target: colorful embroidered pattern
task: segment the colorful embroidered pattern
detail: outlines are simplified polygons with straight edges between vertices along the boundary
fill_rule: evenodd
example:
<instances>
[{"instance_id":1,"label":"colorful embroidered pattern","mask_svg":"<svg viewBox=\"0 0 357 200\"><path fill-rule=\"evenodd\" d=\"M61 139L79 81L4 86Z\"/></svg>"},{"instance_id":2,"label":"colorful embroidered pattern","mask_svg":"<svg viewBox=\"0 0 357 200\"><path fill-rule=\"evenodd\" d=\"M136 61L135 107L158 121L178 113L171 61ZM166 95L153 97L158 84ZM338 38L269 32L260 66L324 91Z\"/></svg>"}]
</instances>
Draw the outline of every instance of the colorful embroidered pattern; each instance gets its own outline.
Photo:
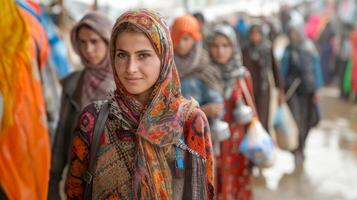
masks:
<instances>
[{"instance_id":1,"label":"colorful embroidered pattern","mask_svg":"<svg viewBox=\"0 0 357 200\"><path fill-rule=\"evenodd\" d=\"M103 199L112 198L114 193L121 199L172 199L174 173L167 155L174 154L172 147L184 136L189 147L198 153L206 161L205 170L197 169L196 172L205 173L206 177L199 174L192 174L204 180L207 185L194 185L201 191L209 191L209 196L213 199L213 161L210 135L206 117L194 101L186 100L181 96L179 78L173 59L173 52L169 29L161 16L149 10L141 10L137 11L130 11L122 15L114 25L113 34L122 23L130 23L138 27L150 40L161 60L161 72L148 103L145 108L131 95L126 92L115 72L114 77L118 89L109 97L111 105L105 132L105 143L101 145L93 182L93 199ZM70 199L80 198L84 187L83 182L79 184L72 184L79 179L75 176L78 172L74 174L70 173L67 184L67 194ZM81 119L89 121L89 117L83 117L87 111L97 118L97 105L93 104L84 109ZM114 61L115 38L111 38L110 47L110 54L112 65ZM90 134L77 133L77 135L83 135L82 140L88 145ZM74 153L70 166L73 168L76 159L83 157ZM82 128L84 132L91 124L87 122ZM81 164L87 166L86 158ZM204 190L201 188L209 188Z\"/></svg>"}]
</instances>

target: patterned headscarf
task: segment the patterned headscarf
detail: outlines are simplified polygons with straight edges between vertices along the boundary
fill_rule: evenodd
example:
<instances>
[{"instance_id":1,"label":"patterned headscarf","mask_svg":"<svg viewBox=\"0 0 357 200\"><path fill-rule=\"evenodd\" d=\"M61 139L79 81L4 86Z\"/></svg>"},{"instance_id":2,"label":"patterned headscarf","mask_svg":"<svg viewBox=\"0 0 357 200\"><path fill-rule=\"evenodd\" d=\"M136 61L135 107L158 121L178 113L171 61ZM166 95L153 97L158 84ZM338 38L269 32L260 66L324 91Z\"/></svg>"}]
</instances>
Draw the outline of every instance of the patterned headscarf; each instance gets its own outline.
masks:
<instances>
[{"instance_id":1,"label":"patterned headscarf","mask_svg":"<svg viewBox=\"0 0 357 200\"><path fill-rule=\"evenodd\" d=\"M231 85L237 78L243 74L239 73L243 71L239 68L242 66L241 50L239 46L236 34L234 30L231 26L224 24L219 24L215 26L214 26L210 35L208 42L209 45L217 35L222 35L226 37L230 42L232 46L233 50L232 56L228 63L223 65L222 64L218 64L213 61L212 61L214 66L221 72L221 77L222 87L225 89Z\"/></svg>"},{"instance_id":2,"label":"patterned headscarf","mask_svg":"<svg viewBox=\"0 0 357 200\"><path fill-rule=\"evenodd\" d=\"M114 86L112 68L110 67L109 52L101 63L95 65L88 62L84 57L79 49L79 40L78 36L79 30L83 27L88 27L99 35L107 45L109 44L110 34L110 30L112 26L112 22L104 15L98 12L90 12L83 17L73 28L71 32L71 42L75 52L79 55L84 66L84 72L83 85L81 99L81 108L85 107L89 103L95 100L102 99L106 98L108 90L114 89Z\"/></svg>"},{"instance_id":3,"label":"patterned headscarf","mask_svg":"<svg viewBox=\"0 0 357 200\"><path fill-rule=\"evenodd\" d=\"M183 105L192 102L185 100L181 95L179 77L173 61L173 48L169 30L164 19L158 14L152 11L145 9L134 11L128 11L118 18L114 26L110 43L110 55L113 71L115 71L115 46L118 30L125 23L132 24L144 33L150 41L161 61L161 71L152 93L145 108L130 94L126 91L119 79L118 75L114 73L114 77L117 88L113 95L119 109L121 124L124 124L138 136L138 146L137 159L134 184L135 194L137 199L170 199L172 195L172 179L170 170L165 157L165 150L177 142L183 133L184 116Z\"/></svg>"}]
</instances>

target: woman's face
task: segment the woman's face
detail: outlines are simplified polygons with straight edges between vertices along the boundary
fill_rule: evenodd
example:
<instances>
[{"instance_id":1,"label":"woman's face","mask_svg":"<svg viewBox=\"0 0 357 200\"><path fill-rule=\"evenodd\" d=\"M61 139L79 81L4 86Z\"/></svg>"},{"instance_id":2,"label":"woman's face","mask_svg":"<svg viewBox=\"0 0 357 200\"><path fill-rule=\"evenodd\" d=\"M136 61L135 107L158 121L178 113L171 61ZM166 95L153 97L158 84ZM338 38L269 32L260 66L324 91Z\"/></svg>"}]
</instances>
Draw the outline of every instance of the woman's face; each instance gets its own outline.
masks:
<instances>
[{"instance_id":1,"label":"woman's face","mask_svg":"<svg viewBox=\"0 0 357 200\"><path fill-rule=\"evenodd\" d=\"M214 62L218 63L219 64L227 64L231 58L233 53L233 48L230 41L229 42L228 38L222 35L219 34L215 36L209 46L209 48L210 54Z\"/></svg>"},{"instance_id":2,"label":"woman's face","mask_svg":"<svg viewBox=\"0 0 357 200\"><path fill-rule=\"evenodd\" d=\"M177 47L175 47L175 53L181 56L186 56L192 49L195 43L195 41L191 35L187 33L185 33L181 38Z\"/></svg>"},{"instance_id":3,"label":"woman's face","mask_svg":"<svg viewBox=\"0 0 357 200\"><path fill-rule=\"evenodd\" d=\"M85 27L80 28L78 32L79 46L79 50L81 54L87 62L93 65L95 65L99 64L104 60L107 55L108 51L108 47L104 40L99 36L96 32L89 28L84 26Z\"/></svg>"},{"instance_id":4,"label":"woman's face","mask_svg":"<svg viewBox=\"0 0 357 200\"><path fill-rule=\"evenodd\" d=\"M115 56L114 63L116 72L122 85L123 85L127 92L131 94L144 105L149 97L158 78L160 74L161 66L161 62L159 57L156 53L150 41L145 34L136 32L123 32L118 35L116 39L115 47Z\"/></svg>"},{"instance_id":5,"label":"woman's face","mask_svg":"<svg viewBox=\"0 0 357 200\"><path fill-rule=\"evenodd\" d=\"M260 31L256 28L252 30L250 35L250 39L252 43L253 42L255 45L259 45L261 43L262 39L262 35Z\"/></svg>"},{"instance_id":6,"label":"woman's face","mask_svg":"<svg viewBox=\"0 0 357 200\"><path fill-rule=\"evenodd\" d=\"M291 30L289 34L291 35L289 35L290 37L291 43L295 44L299 44L297 43L301 42L301 38L300 33L296 30Z\"/></svg>"}]
</instances>

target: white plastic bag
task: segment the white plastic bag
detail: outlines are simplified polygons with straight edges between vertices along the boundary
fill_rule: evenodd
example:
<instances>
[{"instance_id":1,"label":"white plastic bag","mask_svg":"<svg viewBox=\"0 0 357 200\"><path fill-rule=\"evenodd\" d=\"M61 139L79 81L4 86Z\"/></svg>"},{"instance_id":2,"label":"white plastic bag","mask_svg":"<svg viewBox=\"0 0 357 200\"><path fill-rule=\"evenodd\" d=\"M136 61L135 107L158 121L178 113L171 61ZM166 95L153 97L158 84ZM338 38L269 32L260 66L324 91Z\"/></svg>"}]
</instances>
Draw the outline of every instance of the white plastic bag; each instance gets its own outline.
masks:
<instances>
[{"instance_id":1,"label":"white plastic bag","mask_svg":"<svg viewBox=\"0 0 357 200\"><path fill-rule=\"evenodd\" d=\"M271 137L264 128L258 119L254 118L248 128L247 132L242 141L239 147L240 152L241 152L251 161L258 167L269 167L274 164L275 156L275 147L273 141Z\"/></svg>"},{"instance_id":2,"label":"white plastic bag","mask_svg":"<svg viewBox=\"0 0 357 200\"><path fill-rule=\"evenodd\" d=\"M276 135L276 141L278 146L283 150L291 151L296 149L298 147L298 143L299 131L297 125L293 116L287 104L285 103L284 103L278 107L274 120L274 127Z\"/></svg>"}]
</instances>

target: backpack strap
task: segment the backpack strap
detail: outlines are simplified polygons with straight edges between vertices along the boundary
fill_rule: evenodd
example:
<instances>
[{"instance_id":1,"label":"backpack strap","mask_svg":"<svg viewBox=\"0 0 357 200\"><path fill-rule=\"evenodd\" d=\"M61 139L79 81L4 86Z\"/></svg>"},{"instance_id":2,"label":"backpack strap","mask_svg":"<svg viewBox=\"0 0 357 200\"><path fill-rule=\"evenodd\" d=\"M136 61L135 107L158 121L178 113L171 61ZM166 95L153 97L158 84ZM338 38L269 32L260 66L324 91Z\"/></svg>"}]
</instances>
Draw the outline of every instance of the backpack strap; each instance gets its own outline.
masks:
<instances>
[{"instance_id":1,"label":"backpack strap","mask_svg":"<svg viewBox=\"0 0 357 200\"><path fill-rule=\"evenodd\" d=\"M97 155L99 149L101 136L104 130L105 123L108 117L109 111L109 101L106 101L102 106L99 112L98 118L95 124L91 146L90 151L89 164L87 170L84 174L83 178L86 183L84 198L85 200L89 200L91 199L92 191L93 178Z\"/></svg>"}]
</instances>

